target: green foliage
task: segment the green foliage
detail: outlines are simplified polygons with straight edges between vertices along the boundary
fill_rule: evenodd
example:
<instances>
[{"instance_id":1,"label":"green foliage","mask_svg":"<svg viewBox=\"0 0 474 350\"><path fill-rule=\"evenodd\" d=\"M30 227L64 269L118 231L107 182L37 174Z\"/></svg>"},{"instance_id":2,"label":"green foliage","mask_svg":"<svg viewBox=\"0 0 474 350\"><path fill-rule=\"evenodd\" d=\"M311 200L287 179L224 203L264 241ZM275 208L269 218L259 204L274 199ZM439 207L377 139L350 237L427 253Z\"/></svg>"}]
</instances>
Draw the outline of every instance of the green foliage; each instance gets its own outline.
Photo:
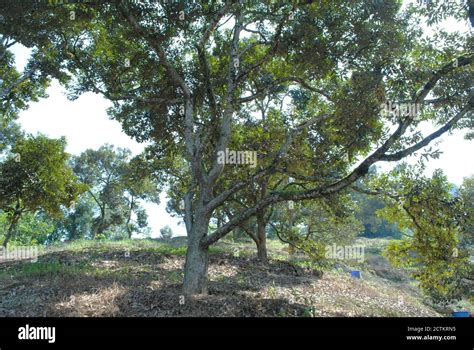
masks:
<instances>
[{"instance_id":1,"label":"green foliage","mask_svg":"<svg viewBox=\"0 0 474 350\"><path fill-rule=\"evenodd\" d=\"M463 201L465 209L465 218L464 225L465 229L463 233L462 241L467 245L474 246L474 176L471 175L470 177L465 177L463 183L459 190L460 195Z\"/></svg>"},{"instance_id":2,"label":"green foliage","mask_svg":"<svg viewBox=\"0 0 474 350\"><path fill-rule=\"evenodd\" d=\"M87 193L85 193L79 197L73 208L64 209L64 216L54 221L55 229L52 236L57 239L64 239L69 241L88 238L92 231L92 227L95 211L95 203L91 196Z\"/></svg>"},{"instance_id":3,"label":"green foliage","mask_svg":"<svg viewBox=\"0 0 474 350\"><path fill-rule=\"evenodd\" d=\"M466 250L460 245L460 239L464 230L464 220L465 210L463 201L457 195L453 194L453 188L441 171L435 171L431 179L422 176L419 169L406 167L400 167L384 178L379 184L383 183L387 189L399 188L397 195L391 194L393 204L383 209L382 213L387 220L399 222L402 227L412 232L412 236L399 241L390 242L386 250L386 255L395 266L412 268L414 278L420 282L420 286L435 302L444 303L461 298L466 291L465 279L469 272L469 263Z\"/></svg>"},{"instance_id":4,"label":"green foliage","mask_svg":"<svg viewBox=\"0 0 474 350\"><path fill-rule=\"evenodd\" d=\"M464 3L451 7L438 0L404 8L400 0L373 1L253 2L231 2L226 6L220 1L188 4L145 0L138 2L124 1L70 4L52 8L38 2L0 2L0 34L33 48L34 59L44 76L56 76L65 84L72 99L86 92L100 93L114 103L108 112L112 118L120 122L125 133L139 142L149 142L145 160L137 168L153 174L149 180L126 175L129 154L106 147L80 155L74 167L77 175L88 185L98 208L93 221L93 236L117 232L116 227L125 227L129 235L146 225L146 218L138 203L157 188L151 180L167 183L171 199L167 209L178 215L185 214L181 204L185 195L189 201L185 219L189 235L200 235L189 240L197 250L214 243L238 224L254 225L253 216L257 219L267 215L273 205L292 198L299 201L318 199L313 203L305 204L311 214L300 213L296 216L280 213L275 225L292 240L319 232L311 241L320 242L348 239L360 231L360 223L344 214L347 201L345 191L377 161L402 159L449 130L474 128L467 109L472 108L472 39L468 33L438 31L432 36L423 36L422 23L434 24L449 16L463 18ZM417 179L403 184L409 191L400 194L402 201L379 209L387 219L398 222L406 233L412 233L418 257L436 265L445 254L437 244L450 251L457 243L458 229L457 204L448 196L435 197L435 189L449 193L442 181ZM258 151L258 166L251 170L247 167L223 167L217 163L216 153L227 147ZM388 100L420 102L423 106L417 118L381 114L380 105ZM206 262L201 260L201 270L188 265L187 289L194 294L205 279ZM417 128L424 120L443 127L428 140ZM19 80L8 54L2 70L10 84ZM433 284L434 272L426 270L420 279L427 281L423 287ZM427 159L439 156L438 150L427 149L420 155ZM47 188L39 186L44 192L34 200L51 200ZM210 227L217 229L216 235L201 234ZM14 101L23 109L23 99L18 95ZM70 10L75 10L76 20L69 20ZM295 177L295 184L288 184L287 176ZM185 12L185 20L178 20L181 9ZM433 245L434 253L425 253ZM432 204L439 200L449 204Z\"/></svg>"},{"instance_id":5,"label":"green foliage","mask_svg":"<svg viewBox=\"0 0 474 350\"><path fill-rule=\"evenodd\" d=\"M61 205L69 206L86 187L78 181L67 164L69 156L65 151L65 139L53 140L43 136L31 137L19 139L12 148L11 156L0 165L0 208L5 211L11 211L13 205L19 204L20 208L32 212L42 209L53 216L61 215Z\"/></svg>"},{"instance_id":6,"label":"green foliage","mask_svg":"<svg viewBox=\"0 0 474 350\"><path fill-rule=\"evenodd\" d=\"M164 227L160 229L160 232L161 238L165 239L169 239L172 238L173 234L173 232L169 225L165 225Z\"/></svg>"},{"instance_id":7,"label":"green foliage","mask_svg":"<svg viewBox=\"0 0 474 350\"><path fill-rule=\"evenodd\" d=\"M322 201L313 201L302 204L298 203L294 204L294 208L291 210L286 202L284 206L277 206L275 209L271 226L278 238L303 252L311 259L322 266L327 265L326 252L326 246L334 244L340 245L352 243L357 235L362 231L362 225L354 216L354 207L348 195L342 195L330 200Z\"/></svg>"},{"instance_id":8,"label":"green foliage","mask_svg":"<svg viewBox=\"0 0 474 350\"><path fill-rule=\"evenodd\" d=\"M383 216L379 214L379 211L384 209L387 205L386 201L380 196L376 196L364 193L353 191L350 195L357 205L355 215L356 219L362 223L364 227L364 232L360 235L370 238L386 237L401 238L402 234L396 221L391 223L386 220ZM376 176L378 172L374 166L369 172L369 178ZM358 181L357 186L363 186L363 181Z\"/></svg>"},{"instance_id":9,"label":"green foliage","mask_svg":"<svg viewBox=\"0 0 474 350\"><path fill-rule=\"evenodd\" d=\"M55 229L54 220L41 213L34 214L27 211L19 220L15 237L11 240L11 244L16 245L34 245L43 244L49 242ZM9 224L8 216L5 212L0 212L0 239L2 242L5 238Z\"/></svg>"},{"instance_id":10,"label":"green foliage","mask_svg":"<svg viewBox=\"0 0 474 350\"><path fill-rule=\"evenodd\" d=\"M18 124L12 121L6 122L2 125L0 123L0 161L3 161L6 156L11 149L12 145L14 145L18 139L24 137L23 133L20 128Z\"/></svg>"},{"instance_id":11,"label":"green foliage","mask_svg":"<svg viewBox=\"0 0 474 350\"><path fill-rule=\"evenodd\" d=\"M6 244L15 232L19 221L23 214L28 212L33 214L40 210L44 213L55 218L62 217L62 208L70 206L87 187L76 178L67 163L69 156L65 151L65 139L54 140L41 135L35 137L31 136L19 139L12 147L10 156L0 164L0 208L6 215L10 226L5 236L4 244Z\"/></svg>"},{"instance_id":12,"label":"green foliage","mask_svg":"<svg viewBox=\"0 0 474 350\"><path fill-rule=\"evenodd\" d=\"M380 237L386 237L401 238L401 233L398 228L397 223L390 223L384 218L377 214L378 210L382 210L387 205L379 198L358 193L354 193L353 195L356 199L360 209L356 212L356 217L364 226L363 236L371 238Z\"/></svg>"},{"instance_id":13,"label":"green foliage","mask_svg":"<svg viewBox=\"0 0 474 350\"><path fill-rule=\"evenodd\" d=\"M97 213L92 220L92 237L108 237L121 235L120 230L130 238L133 232L143 232L147 225L147 214L139 202L144 200L159 203L160 185L151 175L147 162L141 156L130 159L130 151L126 149L115 149L110 145L105 145L96 150L89 149L73 159L73 168L75 173L82 181L90 186L88 196L96 203L93 211ZM90 216L91 209L86 212ZM132 220L135 215L136 220ZM105 231L109 231L106 235Z\"/></svg>"},{"instance_id":14,"label":"green foliage","mask_svg":"<svg viewBox=\"0 0 474 350\"><path fill-rule=\"evenodd\" d=\"M49 84L50 76L46 71L40 67L42 58L37 52L30 58L25 68L24 72L18 72L15 66L14 55L10 52L10 48L17 42L7 35L0 34L0 129L6 128L8 124L17 118L20 111L27 109L30 102L38 101L42 97L46 97L45 91ZM0 22L0 28L4 24Z\"/></svg>"}]
</instances>

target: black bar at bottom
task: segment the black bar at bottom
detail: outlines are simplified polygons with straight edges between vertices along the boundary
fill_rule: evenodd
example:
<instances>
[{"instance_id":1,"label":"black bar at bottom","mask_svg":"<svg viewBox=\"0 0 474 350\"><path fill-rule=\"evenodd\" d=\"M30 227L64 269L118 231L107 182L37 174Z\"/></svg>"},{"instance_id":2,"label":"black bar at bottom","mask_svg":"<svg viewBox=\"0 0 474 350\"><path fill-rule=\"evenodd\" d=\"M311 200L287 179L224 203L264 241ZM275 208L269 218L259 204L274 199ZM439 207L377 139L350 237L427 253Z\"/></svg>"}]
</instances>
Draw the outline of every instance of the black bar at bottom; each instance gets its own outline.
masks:
<instances>
[{"instance_id":1,"label":"black bar at bottom","mask_svg":"<svg viewBox=\"0 0 474 350\"><path fill-rule=\"evenodd\" d=\"M166 337L227 336L258 336L277 337L286 336L319 338L323 343L356 344L380 348L393 345L399 345L407 348L474 349L474 318L446 318L0 318L0 350L39 348L65 348L69 345L78 346L89 349L104 343L115 346L124 346L128 343L135 344L152 344L160 338ZM55 327L55 338L53 344L47 340L19 339L20 328L26 329L27 324L30 331L34 327L41 327L44 333L44 327Z\"/></svg>"}]
</instances>

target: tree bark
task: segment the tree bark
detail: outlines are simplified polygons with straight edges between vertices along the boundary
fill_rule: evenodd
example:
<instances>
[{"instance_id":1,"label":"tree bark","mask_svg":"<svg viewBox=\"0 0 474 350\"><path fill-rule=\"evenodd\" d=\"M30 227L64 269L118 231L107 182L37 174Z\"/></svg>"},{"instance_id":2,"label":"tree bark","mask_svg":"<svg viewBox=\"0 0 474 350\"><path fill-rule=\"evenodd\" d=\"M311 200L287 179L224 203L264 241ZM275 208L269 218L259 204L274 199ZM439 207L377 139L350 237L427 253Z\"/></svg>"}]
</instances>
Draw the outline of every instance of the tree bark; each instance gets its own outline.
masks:
<instances>
[{"instance_id":1,"label":"tree bark","mask_svg":"<svg viewBox=\"0 0 474 350\"><path fill-rule=\"evenodd\" d=\"M14 214L8 230L4 241L2 245L5 249L7 247L8 243L13 236L14 233L20 217L21 213L17 212L14 213Z\"/></svg>"},{"instance_id":2,"label":"tree bark","mask_svg":"<svg viewBox=\"0 0 474 350\"><path fill-rule=\"evenodd\" d=\"M232 230L232 236L233 242L237 242L238 240L239 230L242 230L238 227L237 227Z\"/></svg>"},{"instance_id":3,"label":"tree bark","mask_svg":"<svg viewBox=\"0 0 474 350\"><path fill-rule=\"evenodd\" d=\"M263 211L264 212L259 212L257 215L257 238L256 242L257 248L257 255L259 260L263 262L267 262L268 260L267 250L266 243L266 230L265 232L266 225L265 216L265 212Z\"/></svg>"},{"instance_id":4,"label":"tree bark","mask_svg":"<svg viewBox=\"0 0 474 350\"><path fill-rule=\"evenodd\" d=\"M72 241L76 239L77 239L77 229L76 218L76 214L75 212L72 216L71 234L69 237L69 240Z\"/></svg>"},{"instance_id":5,"label":"tree bark","mask_svg":"<svg viewBox=\"0 0 474 350\"><path fill-rule=\"evenodd\" d=\"M97 235L103 233L104 229L104 224L106 212L105 204L101 205L100 204L100 209L101 213L99 218L98 219L98 223L93 227L92 234L92 239L95 240Z\"/></svg>"},{"instance_id":6,"label":"tree bark","mask_svg":"<svg viewBox=\"0 0 474 350\"><path fill-rule=\"evenodd\" d=\"M207 294L208 290L208 265L209 249L201 244L201 239L207 235L209 225L210 217L209 215L198 211L196 217L196 221L193 223L191 233L188 233L188 243L184 273L184 277L183 290L184 294L189 295Z\"/></svg>"},{"instance_id":7,"label":"tree bark","mask_svg":"<svg viewBox=\"0 0 474 350\"><path fill-rule=\"evenodd\" d=\"M130 227L130 225L133 209L134 204L134 200L133 195L130 201L130 207L126 223L126 228L128 235L129 239L132 239L132 236L133 232Z\"/></svg>"}]
</instances>

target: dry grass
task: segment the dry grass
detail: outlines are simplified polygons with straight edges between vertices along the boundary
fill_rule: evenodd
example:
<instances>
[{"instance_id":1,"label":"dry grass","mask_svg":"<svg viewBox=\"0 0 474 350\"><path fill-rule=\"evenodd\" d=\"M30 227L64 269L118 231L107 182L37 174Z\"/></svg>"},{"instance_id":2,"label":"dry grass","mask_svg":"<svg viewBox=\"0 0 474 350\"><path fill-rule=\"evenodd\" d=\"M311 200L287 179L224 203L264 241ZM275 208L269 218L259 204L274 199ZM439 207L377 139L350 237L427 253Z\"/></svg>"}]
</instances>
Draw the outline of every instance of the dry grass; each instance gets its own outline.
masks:
<instances>
[{"instance_id":1,"label":"dry grass","mask_svg":"<svg viewBox=\"0 0 474 350\"><path fill-rule=\"evenodd\" d=\"M82 316L86 317L117 316L242 316L412 316L440 316L437 312L420 302L419 296L412 290L399 290L400 285L383 279L375 274L369 274L361 280L350 278L347 273L328 271L323 274L310 268L295 266L285 261L272 259L267 266L253 259L252 254L235 255L231 243L225 243L226 247L222 246L211 254L209 273L210 278L209 295L185 299L181 294L182 273L184 262L183 250L178 247L167 248L162 245L136 245L78 244L70 249L57 247L41 256L35 265L27 262L7 263L0 274L0 316Z\"/></svg>"}]
</instances>

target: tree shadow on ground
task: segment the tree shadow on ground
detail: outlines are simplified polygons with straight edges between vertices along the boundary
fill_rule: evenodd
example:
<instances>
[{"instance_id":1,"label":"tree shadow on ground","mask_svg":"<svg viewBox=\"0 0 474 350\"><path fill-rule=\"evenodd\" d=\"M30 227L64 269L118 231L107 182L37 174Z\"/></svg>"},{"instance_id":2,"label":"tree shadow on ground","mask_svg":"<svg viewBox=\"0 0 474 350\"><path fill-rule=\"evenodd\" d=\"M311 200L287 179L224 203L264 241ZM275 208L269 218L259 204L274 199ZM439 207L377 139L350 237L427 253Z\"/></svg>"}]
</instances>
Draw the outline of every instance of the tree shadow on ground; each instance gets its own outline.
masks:
<instances>
[{"instance_id":1,"label":"tree shadow on ground","mask_svg":"<svg viewBox=\"0 0 474 350\"><path fill-rule=\"evenodd\" d=\"M281 287L290 288L296 285L312 283L317 277L301 268L281 261L271 261L267 264L262 264L255 259L244 257L236 257L230 254L215 253L210 256L210 271L209 294L205 296L187 297L183 296L181 286L184 257L140 250L130 252L129 257L121 251L102 251L89 249L83 251L51 252L40 257L37 263L41 266L54 266L53 270L37 271L26 269L27 262L16 262L8 266L8 271L13 272L20 267L26 268L23 273L13 274L11 287L1 290L0 316L40 317L45 316L143 316L147 317L178 316L300 316L308 314L308 307L282 298L277 295L270 296L266 293L261 293L265 288Z\"/></svg>"}]
</instances>

